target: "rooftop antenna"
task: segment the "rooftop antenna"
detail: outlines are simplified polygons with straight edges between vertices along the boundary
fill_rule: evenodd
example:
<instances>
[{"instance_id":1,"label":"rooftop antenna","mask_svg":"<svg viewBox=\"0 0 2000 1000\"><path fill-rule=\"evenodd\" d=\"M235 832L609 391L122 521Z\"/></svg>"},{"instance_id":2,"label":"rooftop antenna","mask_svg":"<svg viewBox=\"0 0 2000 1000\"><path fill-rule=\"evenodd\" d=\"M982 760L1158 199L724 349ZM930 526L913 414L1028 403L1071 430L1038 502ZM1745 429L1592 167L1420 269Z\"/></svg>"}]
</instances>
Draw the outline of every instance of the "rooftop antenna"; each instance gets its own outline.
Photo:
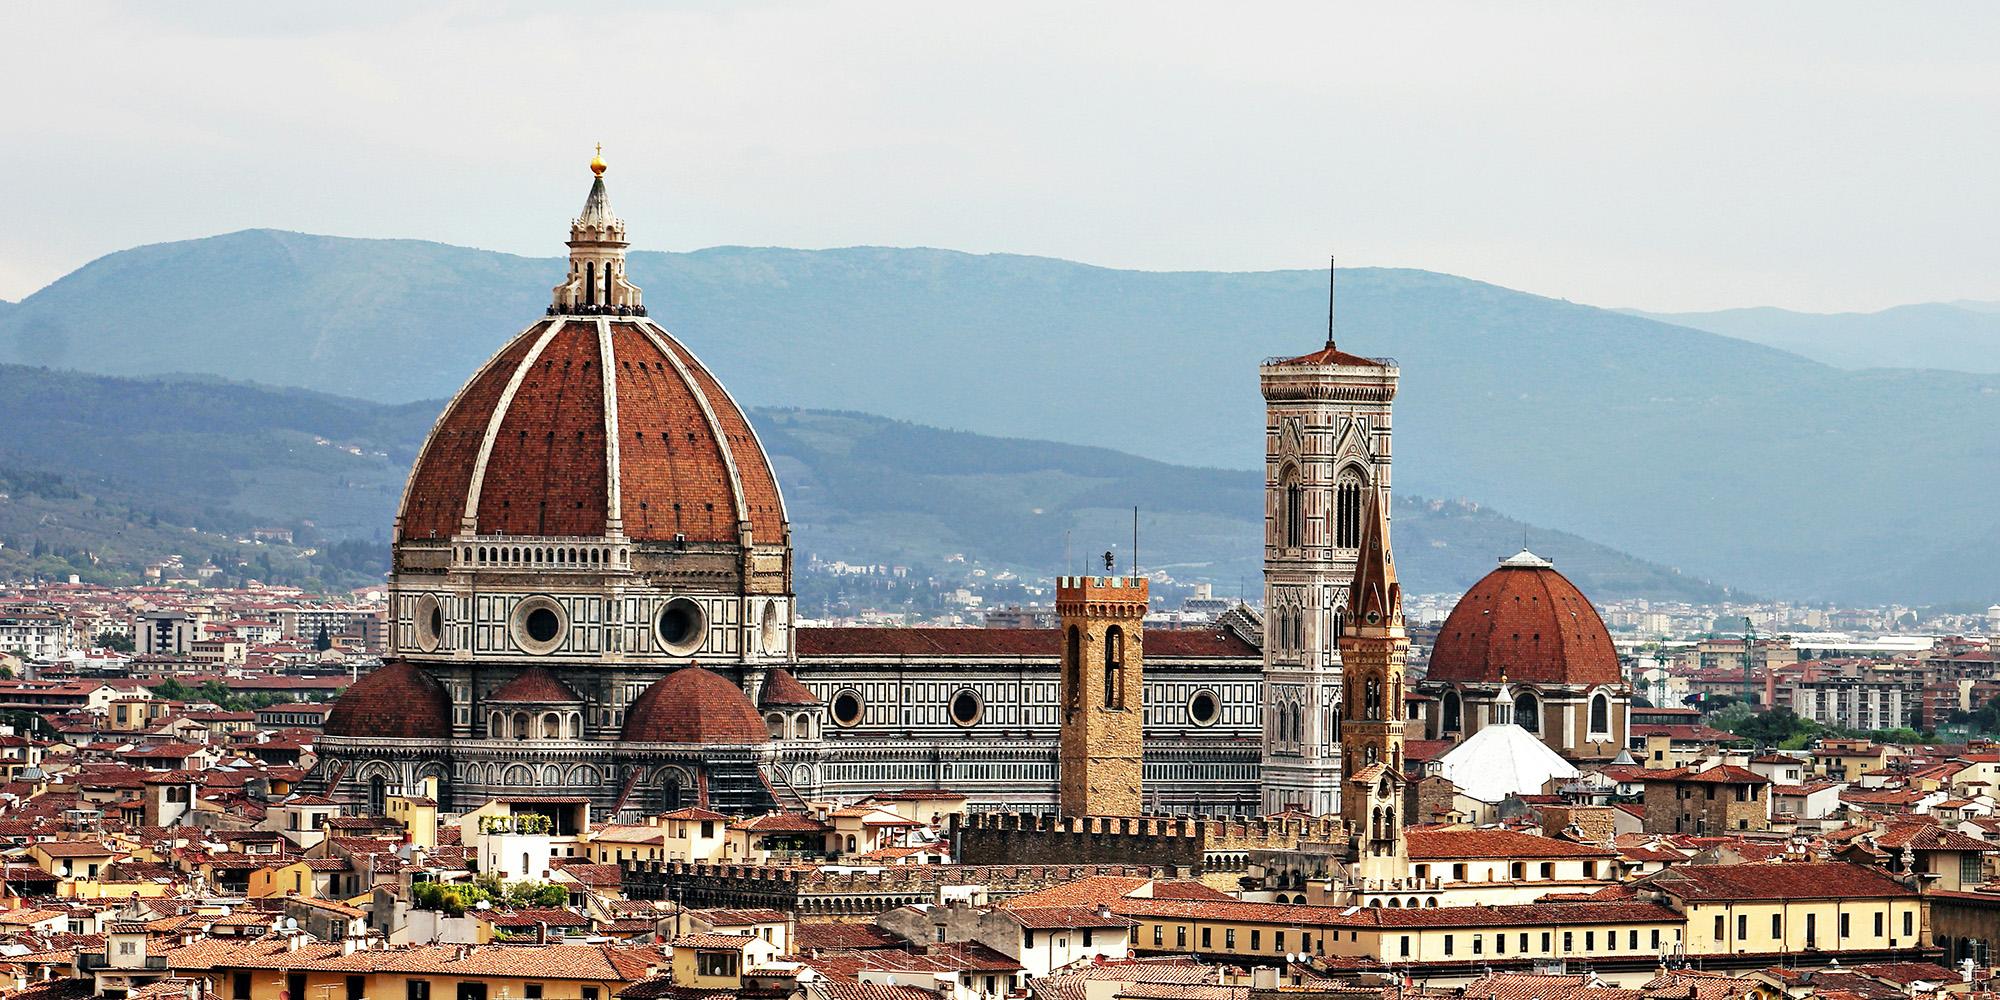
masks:
<instances>
[{"instance_id":1,"label":"rooftop antenna","mask_svg":"<svg viewBox=\"0 0 2000 1000\"><path fill-rule=\"evenodd\" d=\"M1133 540L1131 561L1132 565L1132 578L1135 585L1140 576L1139 559L1139 508L1136 504L1133 510Z\"/></svg>"},{"instance_id":2,"label":"rooftop antenna","mask_svg":"<svg viewBox=\"0 0 2000 1000\"><path fill-rule=\"evenodd\" d=\"M1329 260L1327 335L1326 346L1330 349L1334 347L1334 326L1335 304L1334 298L1335 270L1335 257L1330 255Z\"/></svg>"}]
</instances>

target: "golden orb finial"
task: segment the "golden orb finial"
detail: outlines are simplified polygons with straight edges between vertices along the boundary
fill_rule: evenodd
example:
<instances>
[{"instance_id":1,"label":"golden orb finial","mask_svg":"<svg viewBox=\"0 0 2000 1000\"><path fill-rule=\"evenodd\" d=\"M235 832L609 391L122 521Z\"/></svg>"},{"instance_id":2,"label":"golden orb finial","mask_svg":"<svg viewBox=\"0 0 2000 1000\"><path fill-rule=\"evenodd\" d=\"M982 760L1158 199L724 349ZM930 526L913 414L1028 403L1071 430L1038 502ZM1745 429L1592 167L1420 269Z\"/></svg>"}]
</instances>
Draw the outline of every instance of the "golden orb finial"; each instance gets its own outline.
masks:
<instances>
[{"instance_id":1,"label":"golden orb finial","mask_svg":"<svg viewBox=\"0 0 2000 1000\"><path fill-rule=\"evenodd\" d=\"M596 144L596 152L590 164L590 168L594 175L601 176L608 167L601 155L602 143Z\"/></svg>"}]
</instances>

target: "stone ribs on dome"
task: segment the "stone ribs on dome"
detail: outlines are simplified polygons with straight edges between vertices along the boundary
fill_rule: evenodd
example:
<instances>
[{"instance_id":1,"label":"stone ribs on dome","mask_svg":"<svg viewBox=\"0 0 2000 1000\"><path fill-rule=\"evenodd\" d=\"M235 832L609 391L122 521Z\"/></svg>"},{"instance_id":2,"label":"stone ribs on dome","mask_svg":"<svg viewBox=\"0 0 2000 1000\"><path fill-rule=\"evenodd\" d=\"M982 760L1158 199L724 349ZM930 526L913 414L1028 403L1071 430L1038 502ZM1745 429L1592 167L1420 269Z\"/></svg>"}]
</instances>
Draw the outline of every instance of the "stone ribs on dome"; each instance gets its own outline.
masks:
<instances>
[{"instance_id":1,"label":"stone ribs on dome","mask_svg":"<svg viewBox=\"0 0 2000 1000\"><path fill-rule=\"evenodd\" d=\"M479 535L582 537L603 535L614 510L628 539L736 543L739 522L748 524L756 541L775 544L785 537L785 515L776 479L748 421L713 376L678 342L647 319L579 320L561 318L533 325L500 352L453 400L420 454L399 521L399 540L451 537L461 532L466 509L474 511L471 531ZM607 415L605 368L614 374ZM619 440L610 443L608 427L616 427Z\"/></svg>"},{"instance_id":2,"label":"stone ribs on dome","mask_svg":"<svg viewBox=\"0 0 2000 1000\"><path fill-rule=\"evenodd\" d=\"M1597 610L1568 579L1543 560L1529 563L1515 556L1480 580L1460 600L1442 626L1432 652L1426 681L1492 683L1504 679L1519 683L1594 685L1616 685L1623 681L1614 645Z\"/></svg>"}]
</instances>

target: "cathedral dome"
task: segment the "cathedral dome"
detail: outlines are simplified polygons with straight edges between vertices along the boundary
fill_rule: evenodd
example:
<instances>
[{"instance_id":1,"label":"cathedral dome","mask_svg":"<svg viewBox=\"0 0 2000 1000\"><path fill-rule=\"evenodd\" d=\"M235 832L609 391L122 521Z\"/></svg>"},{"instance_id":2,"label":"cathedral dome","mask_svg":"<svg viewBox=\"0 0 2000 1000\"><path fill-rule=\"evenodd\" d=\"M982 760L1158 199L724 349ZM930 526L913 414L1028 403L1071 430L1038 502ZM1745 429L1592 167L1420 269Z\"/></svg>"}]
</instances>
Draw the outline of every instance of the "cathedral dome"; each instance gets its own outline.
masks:
<instances>
[{"instance_id":1,"label":"cathedral dome","mask_svg":"<svg viewBox=\"0 0 2000 1000\"><path fill-rule=\"evenodd\" d=\"M441 684L425 672L407 662L398 660L385 663L346 689L331 710L323 727L324 735L339 737L360 737L384 739L440 739L450 734L453 713L449 694Z\"/></svg>"},{"instance_id":2,"label":"cathedral dome","mask_svg":"<svg viewBox=\"0 0 2000 1000\"><path fill-rule=\"evenodd\" d=\"M398 541L445 539L457 534L584 537L605 535L615 525L631 540L739 543L744 525L757 543L777 543L784 538L785 513L771 466L744 414L710 372L672 336L645 317L553 317L537 323L502 348L451 401L418 455L398 519Z\"/></svg>"},{"instance_id":3,"label":"cathedral dome","mask_svg":"<svg viewBox=\"0 0 2000 1000\"><path fill-rule=\"evenodd\" d=\"M397 542L444 540L460 534L579 538L598 536L680 543L783 544L785 518L776 478L745 415L714 376L684 345L647 317L640 290L627 279L625 224L610 209L601 155L592 161L593 182L582 212L571 222L569 267L546 316L501 348L451 400L418 455L397 517ZM603 556L587 549L524 549L519 559L510 546L505 561L586 564Z\"/></svg>"},{"instance_id":4,"label":"cathedral dome","mask_svg":"<svg viewBox=\"0 0 2000 1000\"><path fill-rule=\"evenodd\" d=\"M723 744L761 744L771 740L763 720L742 689L727 678L695 665L682 668L653 683L628 708L620 738L627 743Z\"/></svg>"},{"instance_id":5,"label":"cathedral dome","mask_svg":"<svg viewBox=\"0 0 2000 1000\"><path fill-rule=\"evenodd\" d=\"M1432 651L1426 681L1488 684L1502 680L1535 684L1601 685L1622 683L1622 676L1615 648L1599 614L1581 592L1549 562L1525 551L1509 558L1470 589L1446 619Z\"/></svg>"}]
</instances>

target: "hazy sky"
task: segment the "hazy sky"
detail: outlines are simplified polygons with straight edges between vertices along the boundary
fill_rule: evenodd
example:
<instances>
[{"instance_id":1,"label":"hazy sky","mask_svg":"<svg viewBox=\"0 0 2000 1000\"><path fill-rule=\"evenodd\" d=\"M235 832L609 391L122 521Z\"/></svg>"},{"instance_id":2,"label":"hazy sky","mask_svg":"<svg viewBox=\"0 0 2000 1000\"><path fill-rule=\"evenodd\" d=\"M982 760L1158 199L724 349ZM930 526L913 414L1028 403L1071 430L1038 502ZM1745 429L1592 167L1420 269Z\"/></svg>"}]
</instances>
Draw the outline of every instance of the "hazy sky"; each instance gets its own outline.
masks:
<instances>
[{"instance_id":1,"label":"hazy sky","mask_svg":"<svg viewBox=\"0 0 2000 1000\"><path fill-rule=\"evenodd\" d=\"M641 248L887 244L1028 253L1151 270L1316 267L1331 249L1346 263L1422 267L1597 304L1681 310L1767 303L1824 312L2000 293L2000 4L1795 3L1144 4L360 4L95 4L9 3L0 19L0 298L17 299L95 256L134 245L265 226L353 236L410 237L552 256L585 191L591 143L604 142L615 204Z\"/></svg>"}]
</instances>

